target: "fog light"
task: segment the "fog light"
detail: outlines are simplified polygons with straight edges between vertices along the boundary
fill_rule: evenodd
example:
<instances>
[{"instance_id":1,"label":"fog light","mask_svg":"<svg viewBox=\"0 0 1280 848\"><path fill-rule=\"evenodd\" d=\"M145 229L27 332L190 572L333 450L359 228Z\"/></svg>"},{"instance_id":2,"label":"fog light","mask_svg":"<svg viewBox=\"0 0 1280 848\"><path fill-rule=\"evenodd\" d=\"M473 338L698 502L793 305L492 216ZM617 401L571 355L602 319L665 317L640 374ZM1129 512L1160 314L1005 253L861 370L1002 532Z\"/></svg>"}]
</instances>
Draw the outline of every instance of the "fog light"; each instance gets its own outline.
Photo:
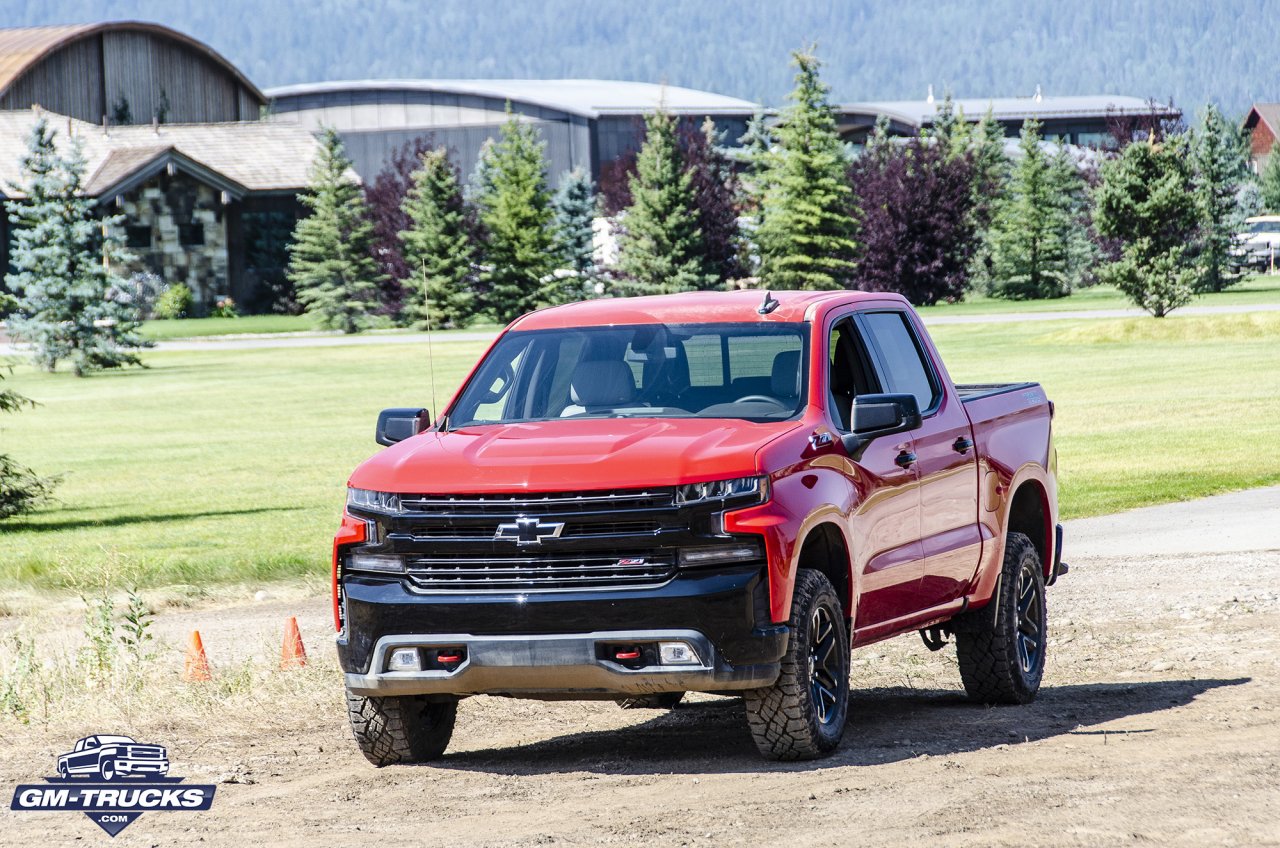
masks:
<instances>
[{"instance_id":1,"label":"fog light","mask_svg":"<svg viewBox=\"0 0 1280 848\"><path fill-rule=\"evenodd\" d=\"M685 642L659 642L660 663L664 665L700 665L701 661L697 653L692 646Z\"/></svg>"},{"instance_id":2,"label":"fog light","mask_svg":"<svg viewBox=\"0 0 1280 848\"><path fill-rule=\"evenodd\" d=\"M351 554L347 565L350 570L366 571L384 573L404 573L404 558L396 555L370 554Z\"/></svg>"},{"instance_id":3,"label":"fog light","mask_svg":"<svg viewBox=\"0 0 1280 848\"><path fill-rule=\"evenodd\" d=\"M420 655L417 648L402 648L392 651L388 661L388 671L395 672L405 672L420 671L422 668Z\"/></svg>"}]
</instances>

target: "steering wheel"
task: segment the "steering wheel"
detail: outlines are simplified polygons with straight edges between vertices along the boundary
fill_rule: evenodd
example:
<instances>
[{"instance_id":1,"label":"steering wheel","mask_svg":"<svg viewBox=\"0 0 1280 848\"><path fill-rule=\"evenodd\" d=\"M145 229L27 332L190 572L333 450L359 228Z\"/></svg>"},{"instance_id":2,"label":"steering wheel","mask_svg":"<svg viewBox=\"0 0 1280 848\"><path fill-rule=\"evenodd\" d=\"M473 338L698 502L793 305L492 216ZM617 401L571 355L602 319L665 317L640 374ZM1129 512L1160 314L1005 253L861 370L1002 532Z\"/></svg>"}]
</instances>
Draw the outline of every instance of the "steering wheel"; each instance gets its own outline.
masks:
<instances>
[{"instance_id":1,"label":"steering wheel","mask_svg":"<svg viewBox=\"0 0 1280 848\"><path fill-rule=\"evenodd\" d=\"M736 404L751 402L763 402L773 404L784 408L786 404L777 398L760 394L754 394L745 396L733 402Z\"/></svg>"}]
</instances>

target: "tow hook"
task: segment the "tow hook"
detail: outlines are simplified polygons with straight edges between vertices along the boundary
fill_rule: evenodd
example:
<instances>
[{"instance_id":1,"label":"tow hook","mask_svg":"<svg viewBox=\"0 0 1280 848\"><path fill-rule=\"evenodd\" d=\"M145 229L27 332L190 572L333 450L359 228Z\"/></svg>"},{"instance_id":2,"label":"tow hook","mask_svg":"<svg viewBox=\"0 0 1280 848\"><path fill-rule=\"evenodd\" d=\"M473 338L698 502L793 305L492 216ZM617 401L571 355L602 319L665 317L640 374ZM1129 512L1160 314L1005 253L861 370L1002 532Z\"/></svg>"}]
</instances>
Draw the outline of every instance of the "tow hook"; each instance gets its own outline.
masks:
<instances>
[{"instance_id":1,"label":"tow hook","mask_svg":"<svg viewBox=\"0 0 1280 848\"><path fill-rule=\"evenodd\" d=\"M933 652L940 650L948 644L948 632L942 626L938 625L918 631L926 648Z\"/></svg>"}]
</instances>

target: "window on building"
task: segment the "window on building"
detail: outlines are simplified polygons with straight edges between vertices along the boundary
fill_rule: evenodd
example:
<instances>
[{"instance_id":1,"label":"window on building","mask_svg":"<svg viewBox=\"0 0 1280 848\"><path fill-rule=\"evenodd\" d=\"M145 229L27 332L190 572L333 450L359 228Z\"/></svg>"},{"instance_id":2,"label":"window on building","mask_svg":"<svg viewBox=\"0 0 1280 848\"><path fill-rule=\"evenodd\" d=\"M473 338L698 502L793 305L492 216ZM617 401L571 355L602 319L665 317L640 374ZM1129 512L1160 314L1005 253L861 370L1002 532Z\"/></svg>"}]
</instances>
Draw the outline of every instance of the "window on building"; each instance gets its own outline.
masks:
<instances>
[{"instance_id":1,"label":"window on building","mask_svg":"<svg viewBox=\"0 0 1280 848\"><path fill-rule=\"evenodd\" d=\"M200 246L205 244L204 224L196 223L178 225L178 229L179 241L182 246Z\"/></svg>"},{"instance_id":2,"label":"window on building","mask_svg":"<svg viewBox=\"0 0 1280 848\"><path fill-rule=\"evenodd\" d=\"M125 238L126 246L131 249L146 249L152 247L152 228L148 225L129 225L125 227Z\"/></svg>"}]
</instances>

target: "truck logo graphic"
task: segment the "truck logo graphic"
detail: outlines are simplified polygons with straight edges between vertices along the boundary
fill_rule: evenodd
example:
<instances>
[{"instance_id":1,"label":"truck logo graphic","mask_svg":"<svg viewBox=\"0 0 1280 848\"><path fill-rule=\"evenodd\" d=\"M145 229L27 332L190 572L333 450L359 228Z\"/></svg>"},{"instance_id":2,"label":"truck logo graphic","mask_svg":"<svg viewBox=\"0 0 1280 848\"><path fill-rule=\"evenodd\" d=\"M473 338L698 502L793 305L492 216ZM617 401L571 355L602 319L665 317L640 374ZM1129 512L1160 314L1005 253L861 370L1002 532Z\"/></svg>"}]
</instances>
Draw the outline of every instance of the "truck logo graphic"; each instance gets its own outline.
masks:
<instances>
[{"instance_id":1,"label":"truck logo graphic","mask_svg":"<svg viewBox=\"0 0 1280 848\"><path fill-rule=\"evenodd\" d=\"M113 735L96 735L82 738L76 742L73 750L60 756L57 765L59 776L63 778L76 777L94 777L109 781L120 777L154 775L163 776L168 773L169 764L166 750L162 745L140 744L130 737Z\"/></svg>"},{"instance_id":2,"label":"truck logo graphic","mask_svg":"<svg viewBox=\"0 0 1280 848\"><path fill-rule=\"evenodd\" d=\"M547 538L556 538L560 536L565 526L563 522L543 522L539 519L521 516L511 523L498 524L494 539L510 539L516 541L518 546L539 545Z\"/></svg>"},{"instance_id":3,"label":"truck logo graphic","mask_svg":"<svg viewBox=\"0 0 1280 848\"><path fill-rule=\"evenodd\" d=\"M154 811L205 811L210 809L216 789L213 785L186 784L183 778L169 776L168 752L165 746L140 743L131 737L114 734L96 734L79 739L70 751L59 756L56 762L58 776L48 778L42 783L18 785L15 789L10 808L15 811L41 811L82 812L113 837L144 813Z\"/></svg>"}]
</instances>

